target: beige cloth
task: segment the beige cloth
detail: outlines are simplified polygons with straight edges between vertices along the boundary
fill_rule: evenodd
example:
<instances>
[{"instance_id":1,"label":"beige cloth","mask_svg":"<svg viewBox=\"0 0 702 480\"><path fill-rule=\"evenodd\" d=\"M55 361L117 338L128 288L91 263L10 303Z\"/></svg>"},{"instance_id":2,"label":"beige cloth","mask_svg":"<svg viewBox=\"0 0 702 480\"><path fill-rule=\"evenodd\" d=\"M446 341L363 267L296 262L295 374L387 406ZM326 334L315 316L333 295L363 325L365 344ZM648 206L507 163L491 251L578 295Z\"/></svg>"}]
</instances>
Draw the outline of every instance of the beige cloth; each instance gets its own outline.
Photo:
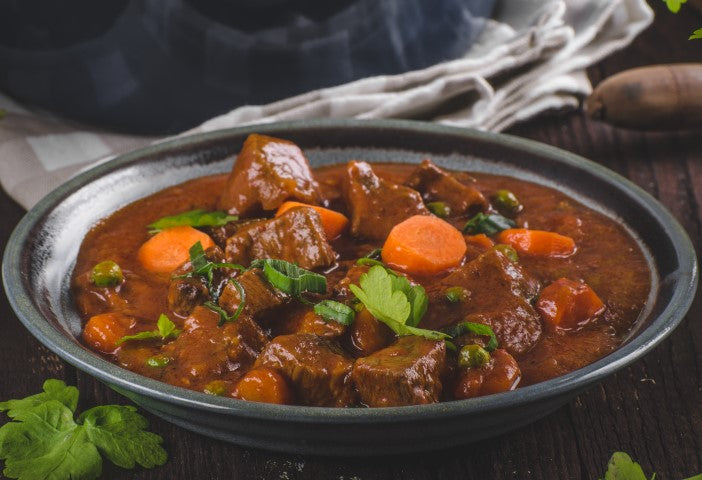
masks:
<instances>
[{"instance_id":1,"label":"beige cloth","mask_svg":"<svg viewBox=\"0 0 702 480\"><path fill-rule=\"evenodd\" d=\"M390 76L371 77L340 86L314 91L267 105L242 107L208 121L184 134L257 123L312 118L421 118L451 125L497 131L548 109L578 106L578 98L592 91L584 69L626 45L651 22L653 15L645 0L497 0L494 15L476 42L463 58L435 65L426 69ZM101 131L50 116L44 112L32 111L0 95L0 108L5 112L0 124L0 182L5 190L24 207L29 208L47 193L79 171L119 154L160 140L155 138L122 135Z\"/></svg>"}]
</instances>

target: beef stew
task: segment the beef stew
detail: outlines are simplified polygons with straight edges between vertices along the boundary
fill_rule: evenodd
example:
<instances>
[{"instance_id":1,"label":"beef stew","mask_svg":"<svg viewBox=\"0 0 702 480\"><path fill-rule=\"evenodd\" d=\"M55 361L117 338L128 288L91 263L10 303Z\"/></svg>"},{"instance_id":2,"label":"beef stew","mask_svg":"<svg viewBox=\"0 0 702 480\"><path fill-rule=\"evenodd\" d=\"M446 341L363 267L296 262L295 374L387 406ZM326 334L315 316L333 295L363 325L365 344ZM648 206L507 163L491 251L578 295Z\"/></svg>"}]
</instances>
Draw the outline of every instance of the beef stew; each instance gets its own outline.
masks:
<instances>
[{"instance_id":1,"label":"beef stew","mask_svg":"<svg viewBox=\"0 0 702 480\"><path fill-rule=\"evenodd\" d=\"M73 294L85 324L82 338L85 344L125 368L181 387L245 400L324 406L393 406L447 401L506 391L567 373L594 361L616 349L636 321L651 288L651 272L637 242L616 222L552 189L513 178L445 171L427 159L421 165L352 163L311 169L302 151L289 141L251 134L234 162L233 173L190 180L124 207L94 227L83 241L73 276ZM96 266L107 261L115 264L105 272Z\"/></svg>"}]
</instances>

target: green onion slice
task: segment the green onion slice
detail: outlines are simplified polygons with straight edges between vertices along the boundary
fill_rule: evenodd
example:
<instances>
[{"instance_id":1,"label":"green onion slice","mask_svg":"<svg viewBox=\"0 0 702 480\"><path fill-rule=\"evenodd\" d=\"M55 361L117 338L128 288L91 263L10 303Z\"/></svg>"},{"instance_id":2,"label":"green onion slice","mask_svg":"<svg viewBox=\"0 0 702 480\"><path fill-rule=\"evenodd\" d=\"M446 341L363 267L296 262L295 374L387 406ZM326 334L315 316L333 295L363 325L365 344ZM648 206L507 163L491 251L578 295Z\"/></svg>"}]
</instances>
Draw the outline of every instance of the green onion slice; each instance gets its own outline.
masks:
<instances>
[{"instance_id":1,"label":"green onion slice","mask_svg":"<svg viewBox=\"0 0 702 480\"><path fill-rule=\"evenodd\" d=\"M339 302L331 300L323 300L314 306L314 312L326 321L334 321L343 325L347 326L351 324L355 317L355 312L351 307Z\"/></svg>"},{"instance_id":2,"label":"green onion slice","mask_svg":"<svg viewBox=\"0 0 702 480\"><path fill-rule=\"evenodd\" d=\"M326 292L327 285L325 276L301 268L294 264L280 259L259 259L252 262L249 268L262 268L265 276L269 283L275 288L287 294L299 298L300 294L305 292L322 294Z\"/></svg>"}]
</instances>

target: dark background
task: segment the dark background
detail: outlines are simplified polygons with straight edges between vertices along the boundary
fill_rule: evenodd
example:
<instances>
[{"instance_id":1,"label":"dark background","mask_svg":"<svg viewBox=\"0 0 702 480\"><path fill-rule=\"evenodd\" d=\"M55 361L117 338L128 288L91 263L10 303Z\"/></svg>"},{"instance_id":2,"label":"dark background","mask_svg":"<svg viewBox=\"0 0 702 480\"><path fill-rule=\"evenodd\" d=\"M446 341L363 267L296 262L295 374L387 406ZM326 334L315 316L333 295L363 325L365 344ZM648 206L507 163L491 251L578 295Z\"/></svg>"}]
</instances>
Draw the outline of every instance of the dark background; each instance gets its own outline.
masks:
<instances>
[{"instance_id":1,"label":"dark background","mask_svg":"<svg viewBox=\"0 0 702 480\"><path fill-rule=\"evenodd\" d=\"M151 470L124 471L105 463L103 478L116 479L327 479L343 480L398 479L595 479L602 476L613 451L628 451L649 475L655 471L659 480L678 480L702 472L702 305L698 294L688 316L672 335L644 359L595 386L541 421L503 436L441 452L367 459L325 458L277 454L225 444L182 429L147 414L153 430L163 436L170 457L167 465ZM658 198L684 226L698 250L702 239L702 130L656 133L641 133L616 129L587 119L581 112L549 113L510 129L508 133L535 139L583 155L624 175ZM79 410L104 403L126 403L126 400L85 374L64 363L35 340L18 321L2 293L0 303L0 399L19 398L40 391L44 379L54 376L79 387L82 396ZM663 1L651 0L657 16L655 23L629 47L588 69L594 84L619 71L645 64L702 61L702 40L688 41L687 36L702 25L702 14L686 5L677 16L666 11ZM4 193L0 191L0 248L4 246L13 228L25 212Z\"/></svg>"}]
</instances>

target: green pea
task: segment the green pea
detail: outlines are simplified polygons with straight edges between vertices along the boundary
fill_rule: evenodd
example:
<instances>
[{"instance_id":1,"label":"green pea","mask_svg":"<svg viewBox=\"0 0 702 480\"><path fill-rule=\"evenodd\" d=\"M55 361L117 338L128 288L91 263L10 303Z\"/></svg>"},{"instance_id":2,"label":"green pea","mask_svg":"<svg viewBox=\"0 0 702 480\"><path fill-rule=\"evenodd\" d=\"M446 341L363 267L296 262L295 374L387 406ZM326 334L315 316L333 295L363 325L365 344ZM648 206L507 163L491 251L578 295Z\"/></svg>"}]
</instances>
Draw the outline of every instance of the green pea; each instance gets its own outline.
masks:
<instances>
[{"instance_id":1,"label":"green pea","mask_svg":"<svg viewBox=\"0 0 702 480\"><path fill-rule=\"evenodd\" d=\"M462 301L466 299L467 295L466 290L462 287L458 286L453 286L455 287L450 287L446 289L445 293L445 297L449 302L453 303L457 303Z\"/></svg>"},{"instance_id":2,"label":"green pea","mask_svg":"<svg viewBox=\"0 0 702 480\"><path fill-rule=\"evenodd\" d=\"M93 267L91 275L91 280L97 287L113 287L123 283L123 274L121 269L118 264L111 260L107 260L99 263Z\"/></svg>"},{"instance_id":3,"label":"green pea","mask_svg":"<svg viewBox=\"0 0 702 480\"><path fill-rule=\"evenodd\" d=\"M449 206L444 202L436 201L438 202L431 202L426 204L427 208L435 215L441 218L445 218L451 216L451 210Z\"/></svg>"},{"instance_id":4,"label":"green pea","mask_svg":"<svg viewBox=\"0 0 702 480\"><path fill-rule=\"evenodd\" d=\"M493 202L496 208L500 211L504 213L515 213L519 212L523 208L517 197L511 191L504 189L500 189L494 194L493 198Z\"/></svg>"},{"instance_id":5,"label":"green pea","mask_svg":"<svg viewBox=\"0 0 702 480\"><path fill-rule=\"evenodd\" d=\"M519 261L518 253L516 251L511 245L503 244L498 244L493 247L504 255L510 260L515 263Z\"/></svg>"},{"instance_id":6,"label":"green pea","mask_svg":"<svg viewBox=\"0 0 702 480\"><path fill-rule=\"evenodd\" d=\"M226 386L224 382L220 380L215 380L208 383L205 387L203 391L205 393L217 396L222 396L226 394Z\"/></svg>"},{"instance_id":7,"label":"green pea","mask_svg":"<svg viewBox=\"0 0 702 480\"><path fill-rule=\"evenodd\" d=\"M465 368L476 368L485 365L491 358L489 353L482 347L475 344L463 346L459 352L458 359L459 366Z\"/></svg>"},{"instance_id":8,"label":"green pea","mask_svg":"<svg viewBox=\"0 0 702 480\"><path fill-rule=\"evenodd\" d=\"M170 358L165 356L160 355L158 356L149 357L146 361L146 364L151 367L156 368L160 368L164 367L170 363Z\"/></svg>"}]
</instances>

